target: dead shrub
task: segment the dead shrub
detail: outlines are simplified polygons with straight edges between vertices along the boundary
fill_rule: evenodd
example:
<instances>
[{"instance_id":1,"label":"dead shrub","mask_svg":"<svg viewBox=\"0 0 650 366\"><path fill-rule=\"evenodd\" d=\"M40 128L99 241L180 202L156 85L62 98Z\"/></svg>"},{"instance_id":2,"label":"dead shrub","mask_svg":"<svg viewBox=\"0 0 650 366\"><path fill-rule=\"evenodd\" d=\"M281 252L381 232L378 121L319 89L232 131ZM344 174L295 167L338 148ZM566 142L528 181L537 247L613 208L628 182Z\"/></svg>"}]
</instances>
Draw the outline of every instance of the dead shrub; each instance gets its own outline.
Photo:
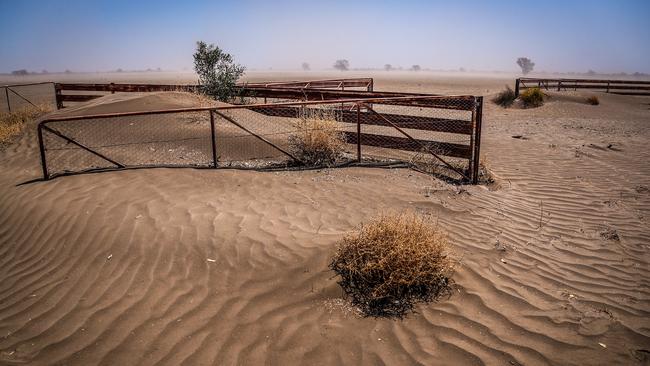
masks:
<instances>
[{"instance_id":1,"label":"dead shrub","mask_svg":"<svg viewBox=\"0 0 650 366\"><path fill-rule=\"evenodd\" d=\"M294 155L298 159L304 164L313 166L330 165L334 164L338 158L342 155L345 142L344 136L340 130L333 111L322 109L308 109L304 110L295 125L296 131L288 137L290 150Z\"/></svg>"},{"instance_id":2,"label":"dead shrub","mask_svg":"<svg viewBox=\"0 0 650 366\"><path fill-rule=\"evenodd\" d=\"M51 107L46 105L36 107L32 106L25 107L9 112L0 112L0 143L5 143L12 137L20 133L27 122L35 119L51 110Z\"/></svg>"},{"instance_id":3,"label":"dead shrub","mask_svg":"<svg viewBox=\"0 0 650 366\"><path fill-rule=\"evenodd\" d=\"M504 108L510 107L514 102L516 99L515 93L514 92L510 87L506 85L504 90L498 93L492 100L494 103Z\"/></svg>"},{"instance_id":4,"label":"dead shrub","mask_svg":"<svg viewBox=\"0 0 650 366\"><path fill-rule=\"evenodd\" d=\"M522 102L524 107L526 108L541 107L544 103L544 99L545 95L539 88L535 87L536 88L531 88L527 89L521 93L519 97Z\"/></svg>"},{"instance_id":5,"label":"dead shrub","mask_svg":"<svg viewBox=\"0 0 650 366\"><path fill-rule=\"evenodd\" d=\"M599 105L599 98L596 96L591 96L586 98L586 103L592 105Z\"/></svg>"},{"instance_id":6,"label":"dead shrub","mask_svg":"<svg viewBox=\"0 0 650 366\"><path fill-rule=\"evenodd\" d=\"M338 244L337 250L329 266L341 278L339 283L354 305L359 307L366 316L403 316L414 307L415 303L436 300L445 294L449 294L454 263L450 257L449 247L446 237L437 226L429 224L421 217L413 213L406 212L393 215L381 215L372 219L353 233L346 235Z\"/></svg>"}]
</instances>

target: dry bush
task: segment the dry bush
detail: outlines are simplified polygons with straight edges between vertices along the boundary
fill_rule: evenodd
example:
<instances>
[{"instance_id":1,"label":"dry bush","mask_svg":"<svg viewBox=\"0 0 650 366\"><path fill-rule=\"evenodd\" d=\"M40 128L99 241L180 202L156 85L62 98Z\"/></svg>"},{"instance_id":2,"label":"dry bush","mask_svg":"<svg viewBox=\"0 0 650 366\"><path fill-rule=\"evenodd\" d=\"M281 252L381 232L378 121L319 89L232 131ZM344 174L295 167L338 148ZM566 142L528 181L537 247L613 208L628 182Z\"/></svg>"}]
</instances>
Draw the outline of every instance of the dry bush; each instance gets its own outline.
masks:
<instances>
[{"instance_id":1,"label":"dry bush","mask_svg":"<svg viewBox=\"0 0 650 366\"><path fill-rule=\"evenodd\" d=\"M596 96L591 96L587 98L586 99L586 103L592 105L599 105L599 98Z\"/></svg>"},{"instance_id":2,"label":"dry bush","mask_svg":"<svg viewBox=\"0 0 650 366\"><path fill-rule=\"evenodd\" d=\"M523 102L523 106L527 108L538 107L542 106L544 103L544 99L545 95L540 89L536 87L537 88L531 88L527 89L520 94L519 98Z\"/></svg>"},{"instance_id":3,"label":"dry bush","mask_svg":"<svg viewBox=\"0 0 650 366\"><path fill-rule=\"evenodd\" d=\"M28 121L33 120L50 111L51 107L48 105L42 105L38 107L30 106L18 109L11 112L0 112L0 143L5 143L12 137L20 133Z\"/></svg>"},{"instance_id":4,"label":"dry bush","mask_svg":"<svg viewBox=\"0 0 650 366\"><path fill-rule=\"evenodd\" d=\"M514 91L508 86L506 85L504 90L498 93L492 100L494 103L504 108L511 106L514 102L516 98Z\"/></svg>"},{"instance_id":5,"label":"dry bush","mask_svg":"<svg viewBox=\"0 0 650 366\"><path fill-rule=\"evenodd\" d=\"M332 111L321 109L306 109L295 124L296 131L288 137L290 150L294 155L298 159L304 164L313 166L330 165L334 164L338 158L342 155L345 140L343 135Z\"/></svg>"},{"instance_id":6,"label":"dry bush","mask_svg":"<svg viewBox=\"0 0 650 366\"><path fill-rule=\"evenodd\" d=\"M450 256L449 247L446 237L437 227L427 223L422 217L409 212L394 215L382 215L374 218L368 223L361 226L357 232L347 235L339 242L338 247L329 267L341 277L339 283L354 305L359 307L366 316L391 316L402 317L419 301L429 302L449 293L454 263Z\"/></svg>"}]
</instances>

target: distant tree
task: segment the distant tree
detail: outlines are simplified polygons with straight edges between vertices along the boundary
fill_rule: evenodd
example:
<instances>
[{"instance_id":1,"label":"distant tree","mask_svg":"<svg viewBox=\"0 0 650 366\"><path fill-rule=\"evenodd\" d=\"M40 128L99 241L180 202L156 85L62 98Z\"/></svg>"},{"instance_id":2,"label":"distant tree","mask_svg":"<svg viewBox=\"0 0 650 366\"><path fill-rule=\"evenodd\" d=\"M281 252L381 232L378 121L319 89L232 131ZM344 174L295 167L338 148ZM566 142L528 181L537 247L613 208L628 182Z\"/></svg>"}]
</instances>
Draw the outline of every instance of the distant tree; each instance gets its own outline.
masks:
<instances>
[{"instance_id":1,"label":"distant tree","mask_svg":"<svg viewBox=\"0 0 650 366\"><path fill-rule=\"evenodd\" d=\"M590 69L590 70L587 71L586 75L592 76L597 74L596 73L595 71Z\"/></svg>"},{"instance_id":2,"label":"distant tree","mask_svg":"<svg viewBox=\"0 0 650 366\"><path fill-rule=\"evenodd\" d=\"M245 67L235 63L233 57L216 46L212 44L209 45L200 40L197 44L197 49L193 56L194 58L194 68L199 77L198 81L201 88L201 92L217 100L228 102L235 98L236 94L236 82L244 73Z\"/></svg>"},{"instance_id":3,"label":"distant tree","mask_svg":"<svg viewBox=\"0 0 650 366\"><path fill-rule=\"evenodd\" d=\"M412 71L420 71L421 69L420 65L413 65L411 68Z\"/></svg>"},{"instance_id":4,"label":"distant tree","mask_svg":"<svg viewBox=\"0 0 650 366\"><path fill-rule=\"evenodd\" d=\"M336 60L333 66L336 69L341 71L345 71L349 70L349 61L345 59L338 59L340 60Z\"/></svg>"},{"instance_id":5,"label":"distant tree","mask_svg":"<svg viewBox=\"0 0 650 366\"><path fill-rule=\"evenodd\" d=\"M519 57L516 62L518 66L522 69L522 73L525 75L529 73L534 69L535 63L527 57Z\"/></svg>"},{"instance_id":6,"label":"distant tree","mask_svg":"<svg viewBox=\"0 0 650 366\"><path fill-rule=\"evenodd\" d=\"M122 73L124 71L120 68L119 68L115 71L118 73Z\"/></svg>"},{"instance_id":7,"label":"distant tree","mask_svg":"<svg viewBox=\"0 0 650 366\"><path fill-rule=\"evenodd\" d=\"M16 70L11 72L12 75L21 76L27 75L30 73L25 69L19 69L21 70Z\"/></svg>"},{"instance_id":8,"label":"distant tree","mask_svg":"<svg viewBox=\"0 0 650 366\"><path fill-rule=\"evenodd\" d=\"M459 70L459 72L466 72L466 69L464 67L460 67Z\"/></svg>"},{"instance_id":9,"label":"distant tree","mask_svg":"<svg viewBox=\"0 0 650 366\"><path fill-rule=\"evenodd\" d=\"M40 72L43 74L49 74L48 70L44 69Z\"/></svg>"},{"instance_id":10,"label":"distant tree","mask_svg":"<svg viewBox=\"0 0 650 366\"><path fill-rule=\"evenodd\" d=\"M157 67L156 70L158 72L162 71L160 67Z\"/></svg>"},{"instance_id":11,"label":"distant tree","mask_svg":"<svg viewBox=\"0 0 650 366\"><path fill-rule=\"evenodd\" d=\"M310 69L310 64L306 62L303 62L301 66L303 71L309 71Z\"/></svg>"},{"instance_id":12,"label":"distant tree","mask_svg":"<svg viewBox=\"0 0 650 366\"><path fill-rule=\"evenodd\" d=\"M71 71L68 69L67 69L63 72L66 74L70 74L73 72Z\"/></svg>"},{"instance_id":13,"label":"distant tree","mask_svg":"<svg viewBox=\"0 0 650 366\"><path fill-rule=\"evenodd\" d=\"M385 64L384 66L384 70L387 71L391 71L393 68L391 64Z\"/></svg>"}]
</instances>

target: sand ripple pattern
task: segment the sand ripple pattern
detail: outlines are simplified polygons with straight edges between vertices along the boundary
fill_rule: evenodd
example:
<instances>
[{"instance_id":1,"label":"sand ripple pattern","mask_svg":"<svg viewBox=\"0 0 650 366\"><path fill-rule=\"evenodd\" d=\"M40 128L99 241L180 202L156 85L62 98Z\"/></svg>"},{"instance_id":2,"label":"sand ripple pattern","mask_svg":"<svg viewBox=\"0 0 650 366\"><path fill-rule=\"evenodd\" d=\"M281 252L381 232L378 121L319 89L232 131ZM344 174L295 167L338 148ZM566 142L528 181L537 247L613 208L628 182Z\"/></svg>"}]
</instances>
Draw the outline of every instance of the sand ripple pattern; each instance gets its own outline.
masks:
<instances>
[{"instance_id":1,"label":"sand ripple pattern","mask_svg":"<svg viewBox=\"0 0 650 366\"><path fill-rule=\"evenodd\" d=\"M0 154L0 302L0 364L122 365L285 364L455 364L515 365L574 364L632 364L644 362L650 342L650 224L650 176L647 119L622 126L618 121L576 119L563 120L501 115L495 111L486 121L485 152L498 182L490 187L453 187L408 170L346 169L326 171L263 173L224 170L158 169L81 175L17 186L40 175L34 137L30 132ZM456 276L458 288L450 299L416 308L418 312L401 321L361 318L341 298L341 291L326 268L336 240L360 222L381 210L415 209L436 219L448 232L462 261ZM523 134L529 139L511 139L514 134Z\"/></svg>"}]
</instances>

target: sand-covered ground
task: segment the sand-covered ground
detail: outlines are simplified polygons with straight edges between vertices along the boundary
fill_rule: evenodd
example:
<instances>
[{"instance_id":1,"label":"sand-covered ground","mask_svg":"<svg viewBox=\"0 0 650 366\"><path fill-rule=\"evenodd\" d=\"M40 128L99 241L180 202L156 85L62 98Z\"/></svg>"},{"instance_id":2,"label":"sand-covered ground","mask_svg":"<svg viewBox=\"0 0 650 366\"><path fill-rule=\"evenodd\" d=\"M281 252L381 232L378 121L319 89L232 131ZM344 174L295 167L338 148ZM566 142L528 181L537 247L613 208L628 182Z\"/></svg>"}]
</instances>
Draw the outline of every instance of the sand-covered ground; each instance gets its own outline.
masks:
<instances>
[{"instance_id":1,"label":"sand-covered ground","mask_svg":"<svg viewBox=\"0 0 650 366\"><path fill-rule=\"evenodd\" d=\"M279 364L502 365L630 365L650 363L650 122L650 99L599 94L601 106L583 104L584 93L551 94L548 104L535 110L501 109L488 102L485 109L482 153L497 182L488 186L453 186L414 171L402 169L350 168L297 172L261 172L228 170L150 169L80 175L18 185L41 176L34 124L0 154L0 364L129 365ZM449 299L421 306L404 320L362 318L347 303L327 266L337 240L367 218L383 211L414 209L444 227L461 262L454 277L458 287ZM494 93L512 78L378 77L376 90L428 91L434 93ZM266 80L284 76L268 74Z\"/></svg>"}]
</instances>

